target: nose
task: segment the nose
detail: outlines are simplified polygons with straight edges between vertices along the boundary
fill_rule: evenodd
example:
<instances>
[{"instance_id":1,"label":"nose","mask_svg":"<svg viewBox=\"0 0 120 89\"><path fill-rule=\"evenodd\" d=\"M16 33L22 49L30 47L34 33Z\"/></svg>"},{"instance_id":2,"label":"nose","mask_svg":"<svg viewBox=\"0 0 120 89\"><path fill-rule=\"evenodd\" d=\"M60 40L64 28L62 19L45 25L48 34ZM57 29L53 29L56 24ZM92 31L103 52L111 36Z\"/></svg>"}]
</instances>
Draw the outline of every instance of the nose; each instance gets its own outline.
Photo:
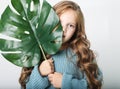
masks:
<instances>
[{"instance_id":1,"label":"nose","mask_svg":"<svg viewBox=\"0 0 120 89\"><path fill-rule=\"evenodd\" d=\"M67 27L63 26L63 32L66 33L66 28Z\"/></svg>"}]
</instances>

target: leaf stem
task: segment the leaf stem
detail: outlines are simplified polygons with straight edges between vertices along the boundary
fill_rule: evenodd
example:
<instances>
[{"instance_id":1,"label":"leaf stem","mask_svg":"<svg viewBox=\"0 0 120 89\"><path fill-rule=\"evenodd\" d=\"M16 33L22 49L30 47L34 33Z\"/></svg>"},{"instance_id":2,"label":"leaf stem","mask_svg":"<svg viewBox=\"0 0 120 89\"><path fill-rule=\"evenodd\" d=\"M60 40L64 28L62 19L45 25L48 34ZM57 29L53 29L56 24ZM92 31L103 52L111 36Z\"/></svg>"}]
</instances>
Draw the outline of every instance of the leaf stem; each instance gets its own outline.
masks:
<instances>
[{"instance_id":1,"label":"leaf stem","mask_svg":"<svg viewBox=\"0 0 120 89\"><path fill-rule=\"evenodd\" d=\"M40 44L39 46L42 52L44 59L47 60L47 59L43 50L42 46Z\"/></svg>"}]
</instances>

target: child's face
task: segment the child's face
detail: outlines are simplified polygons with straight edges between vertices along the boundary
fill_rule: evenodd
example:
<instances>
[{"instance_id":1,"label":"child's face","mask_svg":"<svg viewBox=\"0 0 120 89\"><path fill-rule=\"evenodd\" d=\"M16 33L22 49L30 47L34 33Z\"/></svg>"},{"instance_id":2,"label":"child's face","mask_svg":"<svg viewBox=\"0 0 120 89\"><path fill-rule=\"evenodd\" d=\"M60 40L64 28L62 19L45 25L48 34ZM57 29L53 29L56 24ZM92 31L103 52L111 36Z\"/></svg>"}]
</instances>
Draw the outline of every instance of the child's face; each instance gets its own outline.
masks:
<instances>
[{"instance_id":1,"label":"child's face","mask_svg":"<svg viewBox=\"0 0 120 89\"><path fill-rule=\"evenodd\" d=\"M70 9L67 10L63 13L60 15L60 19L63 29L63 43L64 43L70 40L70 39L73 35L76 29L76 14L74 10Z\"/></svg>"}]
</instances>

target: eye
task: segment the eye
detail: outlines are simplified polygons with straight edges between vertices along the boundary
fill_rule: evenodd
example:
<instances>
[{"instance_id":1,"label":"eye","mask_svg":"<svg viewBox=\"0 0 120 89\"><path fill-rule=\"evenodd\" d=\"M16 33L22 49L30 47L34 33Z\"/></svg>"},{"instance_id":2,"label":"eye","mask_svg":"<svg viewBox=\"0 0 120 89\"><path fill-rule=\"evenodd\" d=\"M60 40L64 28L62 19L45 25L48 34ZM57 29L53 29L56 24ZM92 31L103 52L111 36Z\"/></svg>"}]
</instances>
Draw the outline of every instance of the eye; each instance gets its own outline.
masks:
<instances>
[{"instance_id":1,"label":"eye","mask_svg":"<svg viewBox=\"0 0 120 89\"><path fill-rule=\"evenodd\" d=\"M68 24L67 27L67 29L75 29L75 25L71 24Z\"/></svg>"}]
</instances>

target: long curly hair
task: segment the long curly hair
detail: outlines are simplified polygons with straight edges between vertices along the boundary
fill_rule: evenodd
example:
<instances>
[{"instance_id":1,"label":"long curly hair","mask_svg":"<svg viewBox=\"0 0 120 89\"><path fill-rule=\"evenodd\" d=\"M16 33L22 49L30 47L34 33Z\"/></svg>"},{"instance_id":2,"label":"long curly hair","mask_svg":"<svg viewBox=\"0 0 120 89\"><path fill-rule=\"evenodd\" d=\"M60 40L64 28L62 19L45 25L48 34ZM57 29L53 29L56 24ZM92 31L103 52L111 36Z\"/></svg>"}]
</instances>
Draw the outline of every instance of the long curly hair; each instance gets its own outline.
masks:
<instances>
[{"instance_id":1,"label":"long curly hair","mask_svg":"<svg viewBox=\"0 0 120 89\"><path fill-rule=\"evenodd\" d=\"M86 74L89 87L89 89L101 89L102 84L101 81L99 81L96 79L98 74L98 67L97 63L94 62L95 58L95 54L94 53L90 48L90 44L89 40L88 40L85 32L84 17L82 12L78 4L74 3L76 2L69 1L65 0L67 1L62 1L56 4L54 7L55 10L59 17L63 12L69 9L71 9L75 11L77 15L77 19L76 30L73 36L72 37L67 43L63 44L63 46L71 47L78 56L77 65L83 72L84 70Z\"/></svg>"},{"instance_id":2,"label":"long curly hair","mask_svg":"<svg viewBox=\"0 0 120 89\"><path fill-rule=\"evenodd\" d=\"M71 9L75 11L76 11L77 17L76 31L75 32L71 39L66 43L62 45L63 49L65 47L69 47L73 49L74 51L78 56L77 65L82 71L85 71L85 75L86 73L88 83L89 89L101 89L102 85L101 81L99 81L96 79L98 74L98 67L97 63L93 62L95 59L95 55L91 49L90 48L90 44L89 40L88 40L85 32L84 17L80 8L79 5L74 2L70 1L66 1L68 0L64 1L60 1L59 3L55 4L53 8L54 8L54 9L58 15L59 16L65 11L69 9ZM32 71L33 67L29 68L27 68L23 67L21 73L21 75L19 79L19 83L21 84L22 88L22 89L26 89L26 81L27 79L30 75Z\"/></svg>"},{"instance_id":3,"label":"long curly hair","mask_svg":"<svg viewBox=\"0 0 120 89\"><path fill-rule=\"evenodd\" d=\"M31 73L33 68L35 67L26 68L28 67L23 67L21 71L21 76L20 74L19 82L21 86L21 89L26 89L26 84L27 80Z\"/></svg>"}]
</instances>

